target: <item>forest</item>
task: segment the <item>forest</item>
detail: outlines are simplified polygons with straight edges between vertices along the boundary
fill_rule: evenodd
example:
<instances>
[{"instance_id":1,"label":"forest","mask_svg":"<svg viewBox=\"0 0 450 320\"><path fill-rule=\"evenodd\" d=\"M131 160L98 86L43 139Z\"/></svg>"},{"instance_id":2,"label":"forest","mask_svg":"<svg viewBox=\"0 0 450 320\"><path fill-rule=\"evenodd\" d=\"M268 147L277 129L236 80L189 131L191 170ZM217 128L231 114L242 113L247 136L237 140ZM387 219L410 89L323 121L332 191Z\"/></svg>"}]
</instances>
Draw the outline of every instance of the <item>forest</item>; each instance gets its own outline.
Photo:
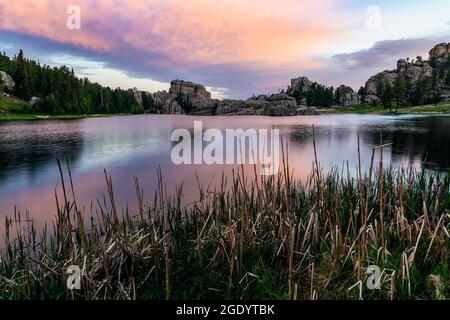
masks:
<instances>
[{"instance_id":1,"label":"forest","mask_svg":"<svg viewBox=\"0 0 450 320\"><path fill-rule=\"evenodd\" d=\"M75 76L74 70L66 66L54 67L43 65L38 61L25 58L24 53L21 49L18 54L11 58L4 53L0 54L0 70L5 72L13 78L16 84L14 92L14 96L28 102L33 97L38 97L37 102L27 108L26 112L60 115L70 114L74 115L81 114L94 114L143 113L147 111L152 112L154 107L152 95L148 93L142 92L142 105L137 102L133 89L125 90L118 88L112 89L90 81L86 78L81 79Z\"/></svg>"}]
</instances>

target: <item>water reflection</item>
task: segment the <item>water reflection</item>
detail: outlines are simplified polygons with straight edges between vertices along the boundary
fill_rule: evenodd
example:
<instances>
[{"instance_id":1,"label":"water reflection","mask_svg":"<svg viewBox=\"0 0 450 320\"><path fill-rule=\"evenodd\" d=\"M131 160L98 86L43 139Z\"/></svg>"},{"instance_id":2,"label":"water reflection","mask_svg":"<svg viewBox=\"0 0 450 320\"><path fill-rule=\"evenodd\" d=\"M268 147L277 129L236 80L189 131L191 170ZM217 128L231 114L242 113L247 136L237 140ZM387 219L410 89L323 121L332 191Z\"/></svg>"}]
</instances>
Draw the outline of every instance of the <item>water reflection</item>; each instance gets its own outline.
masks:
<instances>
[{"instance_id":1,"label":"water reflection","mask_svg":"<svg viewBox=\"0 0 450 320\"><path fill-rule=\"evenodd\" d=\"M63 157L69 159L72 163L76 162L82 153L82 149L84 145L84 138L79 129L79 122L65 122L56 121L52 122L44 122L40 123L34 122L7 123L0 125L0 187L12 180L21 179L25 182L33 184L43 171L53 166L55 159Z\"/></svg>"},{"instance_id":2,"label":"water reflection","mask_svg":"<svg viewBox=\"0 0 450 320\"><path fill-rule=\"evenodd\" d=\"M360 136L362 161L365 169L369 166L371 148L382 143L393 143L384 152L385 163L395 166L411 165L417 168L444 170L450 168L450 152L447 148L450 141L450 118L430 116L403 116L341 115L334 116L274 118L260 117L213 117L157 116L119 117L66 121L16 122L0 124L0 216L12 213L16 205L20 211L30 210L32 217L39 220L45 220L53 216L55 211L54 191L60 183L54 157L70 160L76 187L78 201L88 214L91 210L91 202L103 197L105 190L103 169L106 168L113 179L117 202L122 209L135 207L133 176L140 178L146 200L151 203L155 191L156 171L160 167L169 192L173 191L176 185L183 183L186 201L195 200L198 195L196 175L202 184L211 188L220 184L223 170L229 176L235 167L215 165L194 165L174 166L170 158L171 147L170 136L174 129L182 127L192 131L194 119L203 121L203 129L214 128L224 129L249 128L280 129L283 140L289 144L289 162L296 178L304 179L310 172L314 155L312 145L314 124L319 159L325 169L348 162L350 168L355 169L357 165L357 137ZM253 176L253 168L248 166L244 168Z\"/></svg>"}]
</instances>

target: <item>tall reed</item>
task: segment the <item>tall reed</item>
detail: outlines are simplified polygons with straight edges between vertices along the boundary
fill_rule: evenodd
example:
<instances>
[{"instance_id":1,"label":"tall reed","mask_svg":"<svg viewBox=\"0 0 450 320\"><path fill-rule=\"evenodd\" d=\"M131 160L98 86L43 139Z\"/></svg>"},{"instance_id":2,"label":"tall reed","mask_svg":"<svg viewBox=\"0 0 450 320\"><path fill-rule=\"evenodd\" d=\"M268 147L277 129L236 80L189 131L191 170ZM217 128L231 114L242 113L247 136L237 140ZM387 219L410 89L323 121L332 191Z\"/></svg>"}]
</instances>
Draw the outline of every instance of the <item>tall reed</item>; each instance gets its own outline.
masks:
<instances>
[{"instance_id":1,"label":"tall reed","mask_svg":"<svg viewBox=\"0 0 450 320\"><path fill-rule=\"evenodd\" d=\"M137 177L135 181L138 213L118 212L114 198L113 182L105 171L108 201L97 202L96 214L87 222L88 215L76 203L76 191L69 168L69 182L64 181L63 171L58 161L62 181L63 199L55 198L58 208L51 232L47 225L38 231L29 219L18 212L5 220L4 246L0 253L0 299L267 299L448 299L450 284L449 260L450 256L450 175L428 174L410 169L385 168L381 160L378 170L374 164L375 155L382 150L381 146L373 150L370 171L364 176L359 167L357 177L336 168L327 173L322 171L316 153L313 172L306 181L295 181L284 157L284 167L277 176L260 178L256 175L251 179L245 175L243 169L235 171L230 179L223 177L220 187L205 190L199 183L199 200L189 205L182 205L183 187L172 196L165 191L162 173L158 171L158 190L151 204L145 205ZM66 288L67 268L75 264L81 269L81 289L72 291ZM370 290L366 285L370 276L366 271L373 265L380 267L380 290Z\"/></svg>"}]
</instances>

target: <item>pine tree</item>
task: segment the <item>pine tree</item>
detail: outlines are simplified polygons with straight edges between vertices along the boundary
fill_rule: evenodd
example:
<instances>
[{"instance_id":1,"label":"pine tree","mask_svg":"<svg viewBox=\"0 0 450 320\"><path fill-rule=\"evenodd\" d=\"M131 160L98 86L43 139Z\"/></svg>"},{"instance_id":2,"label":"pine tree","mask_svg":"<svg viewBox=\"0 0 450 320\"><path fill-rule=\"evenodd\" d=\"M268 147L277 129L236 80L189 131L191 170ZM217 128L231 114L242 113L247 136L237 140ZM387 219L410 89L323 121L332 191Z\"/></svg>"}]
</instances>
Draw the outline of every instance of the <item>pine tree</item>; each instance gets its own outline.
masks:
<instances>
[{"instance_id":1,"label":"pine tree","mask_svg":"<svg viewBox=\"0 0 450 320\"><path fill-rule=\"evenodd\" d=\"M23 49L20 49L19 53L16 60L16 70L14 79L16 80L16 94L21 98L28 101L31 97L31 87L29 75L27 66L27 62L24 57Z\"/></svg>"},{"instance_id":2,"label":"pine tree","mask_svg":"<svg viewBox=\"0 0 450 320\"><path fill-rule=\"evenodd\" d=\"M426 81L422 80L420 80L416 82L415 88L413 91L412 95L412 99L413 105L423 105L425 101L425 99L427 88L426 89L427 86Z\"/></svg>"},{"instance_id":3,"label":"pine tree","mask_svg":"<svg viewBox=\"0 0 450 320\"><path fill-rule=\"evenodd\" d=\"M358 91L358 95L360 96L360 100L361 104L367 104L367 91L365 87L363 86L362 85Z\"/></svg>"},{"instance_id":4,"label":"pine tree","mask_svg":"<svg viewBox=\"0 0 450 320\"><path fill-rule=\"evenodd\" d=\"M382 94L381 97L382 103L385 109L389 108L389 112L392 112L392 104L393 96L392 87L390 83L387 83L383 88Z\"/></svg>"},{"instance_id":5,"label":"pine tree","mask_svg":"<svg viewBox=\"0 0 450 320\"><path fill-rule=\"evenodd\" d=\"M448 86L450 86L450 71L447 71L447 73L445 79L445 84Z\"/></svg>"},{"instance_id":6,"label":"pine tree","mask_svg":"<svg viewBox=\"0 0 450 320\"><path fill-rule=\"evenodd\" d=\"M393 95L395 99L395 113L399 112L398 111L398 107L401 107L406 105L407 104L407 100L406 83L404 78L402 75L398 75L394 83L393 90Z\"/></svg>"},{"instance_id":7,"label":"pine tree","mask_svg":"<svg viewBox=\"0 0 450 320\"><path fill-rule=\"evenodd\" d=\"M154 107L154 102L153 98L151 94L148 94L144 92L142 96L143 100L143 107L146 112L155 112Z\"/></svg>"}]
</instances>

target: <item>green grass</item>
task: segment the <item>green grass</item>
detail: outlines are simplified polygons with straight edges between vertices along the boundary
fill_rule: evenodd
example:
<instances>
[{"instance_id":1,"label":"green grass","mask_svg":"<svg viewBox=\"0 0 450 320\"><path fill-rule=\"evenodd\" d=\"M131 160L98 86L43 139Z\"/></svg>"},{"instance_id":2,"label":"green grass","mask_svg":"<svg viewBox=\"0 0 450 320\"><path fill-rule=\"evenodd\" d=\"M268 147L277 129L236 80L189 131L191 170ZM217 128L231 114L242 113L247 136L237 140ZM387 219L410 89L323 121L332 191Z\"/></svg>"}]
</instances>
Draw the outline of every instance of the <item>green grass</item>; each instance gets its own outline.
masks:
<instances>
[{"instance_id":1,"label":"green grass","mask_svg":"<svg viewBox=\"0 0 450 320\"><path fill-rule=\"evenodd\" d=\"M100 114L78 115L55 115L33 114L0 114L0 121L8 121L43 120L69 120L89 118L108 117L113 116L117 116L120 114ZM120 115L125 115L124 113Z\"/></svg>"},{"instance_id":2,"label":"green grass","mask_svg":"<svg viewBox=\"0 0 450 320\"><path fill-rule=\"evenodd\" d=\"M398 108L397 113L400 114L450 114L450 101L444 101L434 105L415 106ZM390 114L389 108L388 110L382 106L358 105L357 106L345 107L326 109L320 109L321 113L325 114L329 113L356 114ZM391 113L395 113L395 107L392 107Z\"/></svg>"},{"instance_id":3,"label":"green grass","mask_svg":"<svg viewBox=\"0 0 450 320\"><path fill-rule=\"evenodd\" d=\"M376 170L378 160L372 160L369 172L363 176L352 177L337 169L325 174L317 161L307 181L294 181L286 164L275 177L246 177L240 170L219 188L210 190L199 187L199 200L186 206L182 204L183 187L171 196L166 193L161 172L155 182L159 189L151 203L145 205L137 177L135 184L138 211L118 213L111 178L105 173L108 202L99 202L94 216L90 218L76 202L76 189L71 178L64 183L63 198L56 198L57 210L53 228L37 229L30 220L17 213L6 219L5 247L0 252L0 299L360 299L450 299L450 175L428 174L412 170L392 169ZM66 290L67 267L75 264L82 269L82 289L77 291ZM381 290L368 290L366 268L376 264L382 271Z\"/></svg>"},{"instance_id":4,"label":"green grass","mask_svg":"<svg viewBox=\"0 0 450 320\"><path fill-rule=\"evenodd\" d=\"M33 111L32 107L27 103L23 101L18 100L6 97L1 93L0 94L0 116L4 113L20 114L27 113L32 113Z\"/></svg>"},{"instance_id":5,"label":"green grass","mask_svg":"<svg viewBox=\"0 0 450 320\"><path fill-rule=\"evenodd\" d=\"M131 115L129 114L89 114L67 115L53 115L34 113L32 106L28 103L15 99L5 97L2 95L0 95L0 122L5 121L13 121L36 120L69 120L76 119L93 118L114 116L125 115Z\"/></svg>"}]
</instances>

